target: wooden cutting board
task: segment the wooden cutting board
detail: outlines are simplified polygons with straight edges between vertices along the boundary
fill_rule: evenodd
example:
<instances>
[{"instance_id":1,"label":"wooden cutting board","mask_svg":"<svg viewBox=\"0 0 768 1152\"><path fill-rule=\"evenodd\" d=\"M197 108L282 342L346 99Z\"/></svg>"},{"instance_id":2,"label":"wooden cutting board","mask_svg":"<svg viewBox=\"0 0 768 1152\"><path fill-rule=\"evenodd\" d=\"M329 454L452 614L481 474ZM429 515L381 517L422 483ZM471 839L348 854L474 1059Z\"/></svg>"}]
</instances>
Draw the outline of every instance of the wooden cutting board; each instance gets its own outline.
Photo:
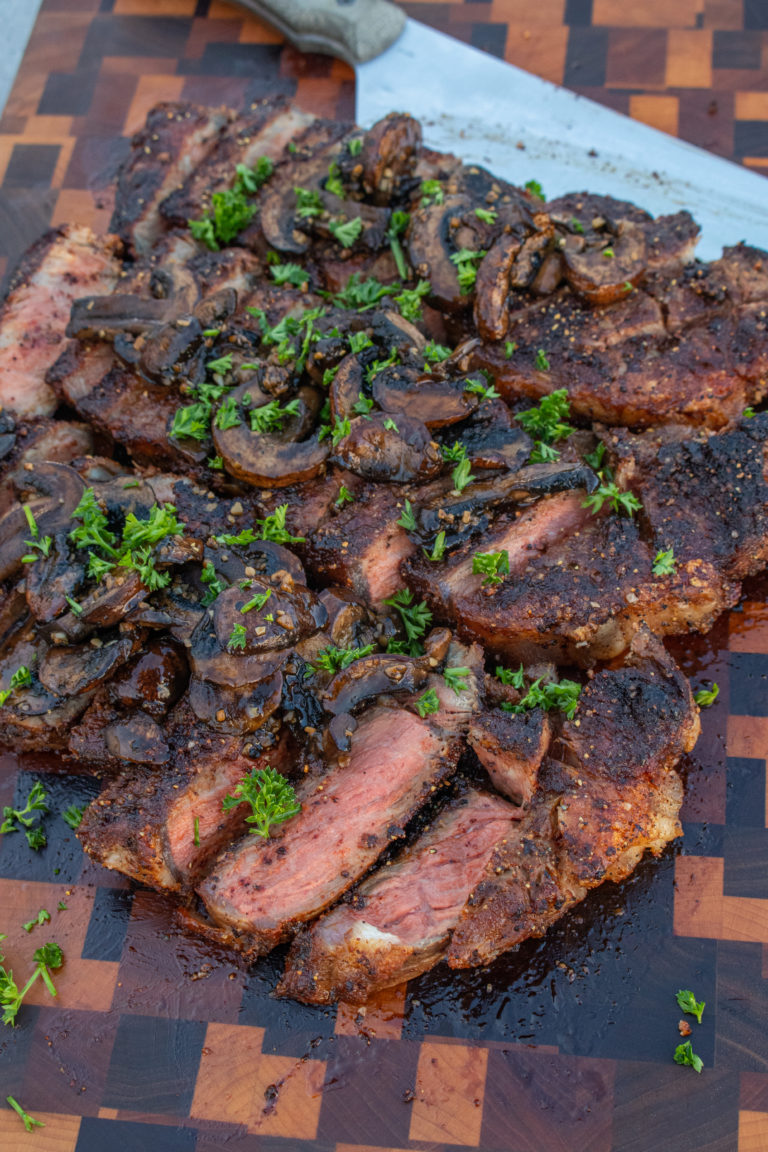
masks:
<instances>
[{"instance_id":1,"label":"wooden cutting board","mask_svg":"<svg viewBox=\"0 0 768 1152\"><path fill-rule=\"evenodd\" d=\"M703 738L686 764L685 841L641 867L626 884L597 891L543 939L485 969L458 977L439 968L367 1009L308 1009L271 997L281 958L270 958L252 970L176 931L171 902L90 863L60 813L95 796L99 783L44 758L0 759L0 805L25 799L34 780L42 779L49 795L48 848L33 854L20 834L0 836L0 926L7 965L23 976L39 943L54 938L66 952L55 1001L37 988L13 1029L0 1030L0 1103L9 1093L46 1126L26 1134L16 1114L0 1107L0 1146L4 1152L214 1152L364 1152L368 1149L506 1152L762 1152L768 1149L768 608L768 581L753 581L742 607L723 618L709 636L674 644L675 653L696 686L717 679L720 698L703 716ZM79 220L104 229L111 211L109 186L131 135L155 101L174 98L236 105L280 90L321 115L351 117L354 80L346 65L286 48L268 27L215 0L46 0L0 128L0 252L7 263L49 223ZM408 4L409 14L661 127L759 168L768 163L768 71L764 66L763 4L715 0L645 4L640 13L615 0L545 0L532 7L516 1ZM672 1062L680 1016L674 993L690 987L708 1006L691 1039L706 1065L701 1076ZM50 925L21 930L41 907L52 912Z\"/></svg>"}]
</instances>

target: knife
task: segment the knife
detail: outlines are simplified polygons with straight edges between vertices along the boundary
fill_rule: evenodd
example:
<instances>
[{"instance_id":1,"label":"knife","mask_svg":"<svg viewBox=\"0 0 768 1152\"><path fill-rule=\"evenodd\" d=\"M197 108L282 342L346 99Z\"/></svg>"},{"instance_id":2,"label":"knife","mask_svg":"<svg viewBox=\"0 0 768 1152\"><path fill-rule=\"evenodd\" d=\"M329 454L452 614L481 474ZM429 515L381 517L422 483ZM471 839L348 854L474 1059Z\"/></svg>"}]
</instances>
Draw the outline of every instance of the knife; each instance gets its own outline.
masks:
<instances>
[{"instance_id":1,"label":"knife","mask_svg":"<svg viewBox=\"0 0 768 1152\"><path fill-rule=\"evenodd\" d=\"M571 191L589 190L632 201L656 215L688 209L703 228L696 255L703 259L717 258L723 245L744 241L768 249L767 183L762 176L552 84L411 19L386 0L240 0L244 6L278 27L298 48L340 56L356 68L356 121L366 127L391 111L409 112L422 122L426 145L488 167L497 175L519 185L535 178L550 199Z\"/></svg>"}]
</instances>

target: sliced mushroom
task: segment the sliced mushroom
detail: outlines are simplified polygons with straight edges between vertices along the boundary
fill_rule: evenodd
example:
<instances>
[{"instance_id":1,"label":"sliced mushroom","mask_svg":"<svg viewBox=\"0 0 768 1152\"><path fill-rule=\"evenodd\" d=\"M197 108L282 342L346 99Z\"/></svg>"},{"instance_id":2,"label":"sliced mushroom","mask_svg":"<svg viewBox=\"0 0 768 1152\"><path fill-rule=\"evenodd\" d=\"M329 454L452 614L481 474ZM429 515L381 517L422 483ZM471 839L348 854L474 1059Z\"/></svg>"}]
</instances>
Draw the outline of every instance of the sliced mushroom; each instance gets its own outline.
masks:
<instances>
[{"instance_id":1,"label":"sliced mushroom","mask_svg":"<svg viewBox=\"0 0 768 1152\"><path fill-rule=\"evenodd\" d=\"M326 729L327 737L324 741L323 751L327 757L333 757L337 751L344 753L349 751L351 747L351 738L357 727L357 721L349 714L344 713L333 716Z\"/></svg>"},{"instance_id":2,"label":"sliced mushroom","mask_svg":"<svg viewBox=\"0 0 768 1152\"><path fill-rule=\"evenodd\" d=\"M466 511L475 517L485 509L503 507L509 504L523 504L538 498L558 492L584 488L589 494L601 483L594 471L586 465L556 462L531 465L511 474L486 480L478 480L462 493L447 492L433 497L419 509L419 525L425 532L432 533L443 527L446 518L460 519Z\"/></svg>"},{"instance_id":3,"label":"sliced mushroom","mask_svg":"<svg viewBox=\"0 0 768 1152\"><path fill-rule=\"evenodd\" d=\"M364 362L359 355L349 354L340 363L329 392L329 398L331 415L334 420L351 417L354 411L354 406L365 390L365 369Z\"/></svg>"},{"instance_id":4,"label":"sliced mushroom","mask_svg":"<svg viewBox=\"0 0 768 1152\"><path fill-rule=\"evenodd\" d=\"M475 286L474 315L476 325L481 336L487 340L501 340L507 335L509 312L507 301L510 290L510 273L516 257L522 246L522 242L515 234L502 234L490 248L478 269Z\"/></svg>"},{"instance_id":5,"label":"sliced mushroom","mask_svg":"<svg viewBox=\"0 0 768 1152\"><path fill-rule=\"evenodd\" d=\"M138 712L122 723L113 723L104 729L104 738L107 749L114 756L130 763L163 765L170 759L170 749L158 724L148 715Z\"/></svg>"},{"instance_id":6,"label":"sliced mushroom","mask_svg":"<svg viewBox=\"0 0 768 1152\"><path fill-rule=\"evenodd\" d=\"M591 238L581 251L566 250L564 256L566 277L572 288L593 305L603 305L612 303L625 297L629 286L634 286L642 279L647 263L646 239L643 227L628 220L619 220L614 234L608 231L600 232L595 241Z\"/></svg>"},{"instance_id":7,"label":"sliced mushroom","mask_svg":"<svg viewBox=\"0 0 768 1152\"><path fill-rule=\"evenodd\" d=\"M390 113L371 127L364 137L360 157L363 185L367 193L373 196L376 203L389 203L393 192L400 180L409 175L412 169L414 157L421 143L422 135L421 126L417 120L407 114Z\"/></svg>"},{"instance_id":8,"label":"sliced mushroom","mask_svg":"<svg viewBox=\"0 0 768 1152\"><path fill-rule=\"evenodd\" d=\"M153 637L141 653L126 666L118 671L112 683L112 694L119 703L129 708L140 708L151 716L162 717L180 699L186 688L189 677L189 667L183 648L167 636Z\"/></svg>"},{"instance_id":9,"label":"sliced mushroom","mask_svg":"<svg viewBox=\"0 0 768 1152\"><path fill-rule=\"evenodd\" d=\"M189 652L189 659L193 674L200 680L227 687L236 688L255 684L271 678L283 666L289 655L288 650L265 652L260 650L250 653L221 646L216 633L210 622L205 619L195 632Z\"/></svg>"},{"instance_id":10,"label":"sliced mushroom","mask_svg":"<svg viewBox=\"0 0 768 1152\"><path fill-rule=\"evenodd\" d=\"M275 574L288 572L296 584L306 584L306 575L304 567L298 557L286 547L269 540L255 540L248 544L240 545L222 545L218 550L208 549L206 553L206 560L213 564L218 576L222 576L231 584L237 583L245 578L256 576L270 580Z\"/></svg>"},{"instance_id":11,"label":"sliced mushroom","mask_svg":"<svg viewBox=\"0 0 768 1152\"><path fill-rule=\"evenodd\" d=\"M406 483L435 476L443 464L439 451L422 421L406 416L398 415L397 419L374 413L369 419L357 419L352 422L350 433L341 440L336 450L336 458L345 467L366 479L396 483Z\"/></svg>"},{"instance_id":12,"label":"sliced mushroom","mask_svg":"<svg viewBox=\"0 0 768 1152\"><path fill-rule=\"evenodd\" d=\"M320 592L319 597L328 612L328 621L326 627L332 645L342 649L360 647L371 641L363 634L368 631L369 615L367 608L356 600L353 592L349 589L341 587L331 587Z\"/></svg>"},{"instance_id":13,"label":"sliced mushroom","mask_svg":"<svg viewBox=\"0 0 768 1152\"><path fill-rule=\"evenodd\" d=\"M166 324L146 339L141 349L140 364L142 371L152 379L162 381L180 370L181 365L187 366L187 373L194 377L194 372L189 369L189 361L194 362L195 354L199 352L203 340L201 323L194 316L186 315L177 318Z\"/></svg>"},{"instance_id":14,"label":"sliced mushroom","mask_svg":"<svg viewBox=\"0 0 768 1152\"><path fill-rule=\"evenodd\" d=\"M168 319L170 301L120 293L108 296L90 296L78 298L73 302L69 321L66 330L66 335L82 340L95 339L109 341L121 334L135 335L150 332L161 327Z\"/></svg>"},{"instance_id":15,"label":"sliced mushroom","mask_svg":"<svg viewBox=\"0 0 768 1152\"><path fill-rule=\"evenodd\" d=\"M381 409L388 413L401 413L422 421L427 428L438 428L453 424L467 418L478 406L478 396L465 390L466 381L434 378L415 368L394 366L378 373L372 382L372 395Z\"/></svg>"},{"instance_id":16,"label":"sliced mushroom","mask_svg":"<svg viewBox=\"0 0 768 1152\"><path fill-rule=\"evenodd\" d=\"M189 703L198 717L219 731L226 733L239 734L255 731L265 723L280 705L283 681L282 674L278 671L275 675L254 685L242 685L231 689L192 677L189 687Z\"/></svg>"},{"instance_id":17,"label":"sliced mushroom","mask_svg":"<svg viewBox=\"0 0 768 1152\"><path fill-rule=\"evenodd\" d=\"M134 632L122 634L95 645L88 643L72 646L51 647L45 654L40 662L38 674L41 684L49 691L58 696L65 698L96 688L111 676L132 654L140 641L140 634Z\"/></svg>"},{"instance_id":18,"label":"sliced mushroom","mask_svg":"<svg viewBox=\"0 0 768 1152\"><path fill-rule=\"evenodd\" d=\"M220 647L249 654L286 648L323 627L327 619L327 613L317 597L305 586L294 584L287 576L281 588L258 578L252 579L250 587L245 591L237 587L228 588L218 596L214 606L214 628ZM240 627L245 628L244 645L232 645L232 638L240 634ZM262 607L253 606L246 611L242 610L258 596L265 597Z\"/></svg>"},{"instance_id":19,"label":"sliced mushroom","mask_svg":"<svg viewBox=\"0 0 768 1152\"><path fill-rule=\"evenodd\" d=\"M288 438L305 424L306 417L300 413L299 417L287 418L282 434L254 433L243 419L238 425L224 429L218 428L214 421L213 438L216 451L222 458L226 469L230 474L255 486L268 487L282 487L312 478L321 471L329 452L327 444L321 443L316 435L307 440L295 441ZM251 407L258 408L272 399L254 383L246 383L232 393L233 400L241 405L247 396L253 401ZM300 403L306 404L306 397L300 396Z\"/></svg>"},{"instance_id":20,"label":"sliced mushroom","mask_svg":"<svg viewBox=\"0 0 768 1152\"><path fill-rule=\"evenodd\" d=\"M509 282L511 288L518 290L527 289L534 283L542 265L553 248L555 237L555 227L545 213L537 213L534 218L536 231L525 240L516 256L510 271Z\"/></svg>"},{"instance_id":21,"label":"sliced mushroom","mask_svg":"<svg viewBox=\"0 0 768 1152\"><path fill-rule=\"evenodd\" d=\"M408 251L411 263L418 277L429 280L431 287L430 300L445 311L452 312L459 311L469 303L469 297L461 293L456 268L450 257L457 251L450 237L451 222L471 208L469 197L458 195L447 195L442 204L419 209L412 214L407 236Z\"/></svg>"},{"instance_id":22,"label":"sliced mushroom","mask_svg":"<svg viewBox=\"0 0 768 1152\"><path fill-rule=\"evenodd\" d=\"M350 712L363 702L380 695L402 691L414 691L426 679L427 671L411 658L393 655L377 654L359 659L335 675L322 695L322 702L327 711L336 715Z\"/></svg>"}]
</instances>

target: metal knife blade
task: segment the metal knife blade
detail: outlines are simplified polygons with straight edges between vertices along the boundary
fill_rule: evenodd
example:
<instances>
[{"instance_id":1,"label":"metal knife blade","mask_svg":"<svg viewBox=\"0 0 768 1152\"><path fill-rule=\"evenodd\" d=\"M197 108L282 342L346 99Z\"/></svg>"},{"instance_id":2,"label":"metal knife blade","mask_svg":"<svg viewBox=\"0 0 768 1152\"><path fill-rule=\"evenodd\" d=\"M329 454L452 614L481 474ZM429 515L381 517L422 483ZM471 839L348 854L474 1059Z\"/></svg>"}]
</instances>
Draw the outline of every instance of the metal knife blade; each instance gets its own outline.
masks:
<instances>
[{"instance_id":1,"label":"metal knife blade","mask_svg":"<svg viewBox=\"0 0 768 1152\"><path fill-rule=\"evenodd\" d=\"M422 122L426 144L482 165L517 185L536 178L550 198L572 191L594 191L633 201L656 215L689 209L703 229L697 252L704 260L718 257L722 246L743 240L768 249L768 217L764 177L613 111L457 41L404 15L387 0L239 0L243 5L274 23L299 47L339 55L356 67L356 120L365 127L392 111L408 111Z\"/></svg>"},{"instance_id":2,"label":"metal knife blade","mask_svg":"<svg viewBox=\"0 0 768 1152\"><path fill-rule=\"evenodd\" d=\"M459 42L410 18L401 36L377 58L357 66L356 119L366 126L393 110L410 112L422 122L425 141L430 147L454 153L466 161L478 163L518 185L535 178L551 199L566 192L590 190L633 201L655 215L688 209L703 228L696 255L704 259L718 258L723 245L745 241L768 249L768 185L764 177L615 112Z\"/></svg>"}]
</instances>

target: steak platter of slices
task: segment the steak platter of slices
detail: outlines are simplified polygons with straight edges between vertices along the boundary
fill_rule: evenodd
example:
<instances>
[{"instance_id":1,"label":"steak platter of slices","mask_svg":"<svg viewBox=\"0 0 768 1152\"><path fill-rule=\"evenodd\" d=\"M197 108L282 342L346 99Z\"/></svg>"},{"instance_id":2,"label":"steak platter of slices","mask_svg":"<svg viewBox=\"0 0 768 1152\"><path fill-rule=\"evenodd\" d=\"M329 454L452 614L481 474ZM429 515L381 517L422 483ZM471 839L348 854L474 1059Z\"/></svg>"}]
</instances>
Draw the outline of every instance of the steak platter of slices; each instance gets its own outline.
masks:
<instances>
[{"instance_id":1,"label":"steak platter of slices","mask_svg":"<svg viewBox=\"0 0 768 1152\"><path fill-rule=\"evenodd\" d=\"M600 883L626 879L646 853L657 855L681 833L682 780L677 767L699 736L699 709L663 638L707 631L768 557L768 254L742 243L708 265L694 258L698 227L687 211L655 219L636 205L581 191L547 203L536 185L520 188L423 145L418 121L395 113L368 129L312 117L279 98L234 111L166 103L153 108L120 172L109 234L74 225L49 230L19 263L0 314L0 742L19 752L46 750L102 781L77 830L86 852L103 865L169 895L185 928L255 959L284 943L288 955L277 993L313 1004L365 1001L442 961L455 970L484 964L546 930Z\"/></svg>"}]
</instances>

